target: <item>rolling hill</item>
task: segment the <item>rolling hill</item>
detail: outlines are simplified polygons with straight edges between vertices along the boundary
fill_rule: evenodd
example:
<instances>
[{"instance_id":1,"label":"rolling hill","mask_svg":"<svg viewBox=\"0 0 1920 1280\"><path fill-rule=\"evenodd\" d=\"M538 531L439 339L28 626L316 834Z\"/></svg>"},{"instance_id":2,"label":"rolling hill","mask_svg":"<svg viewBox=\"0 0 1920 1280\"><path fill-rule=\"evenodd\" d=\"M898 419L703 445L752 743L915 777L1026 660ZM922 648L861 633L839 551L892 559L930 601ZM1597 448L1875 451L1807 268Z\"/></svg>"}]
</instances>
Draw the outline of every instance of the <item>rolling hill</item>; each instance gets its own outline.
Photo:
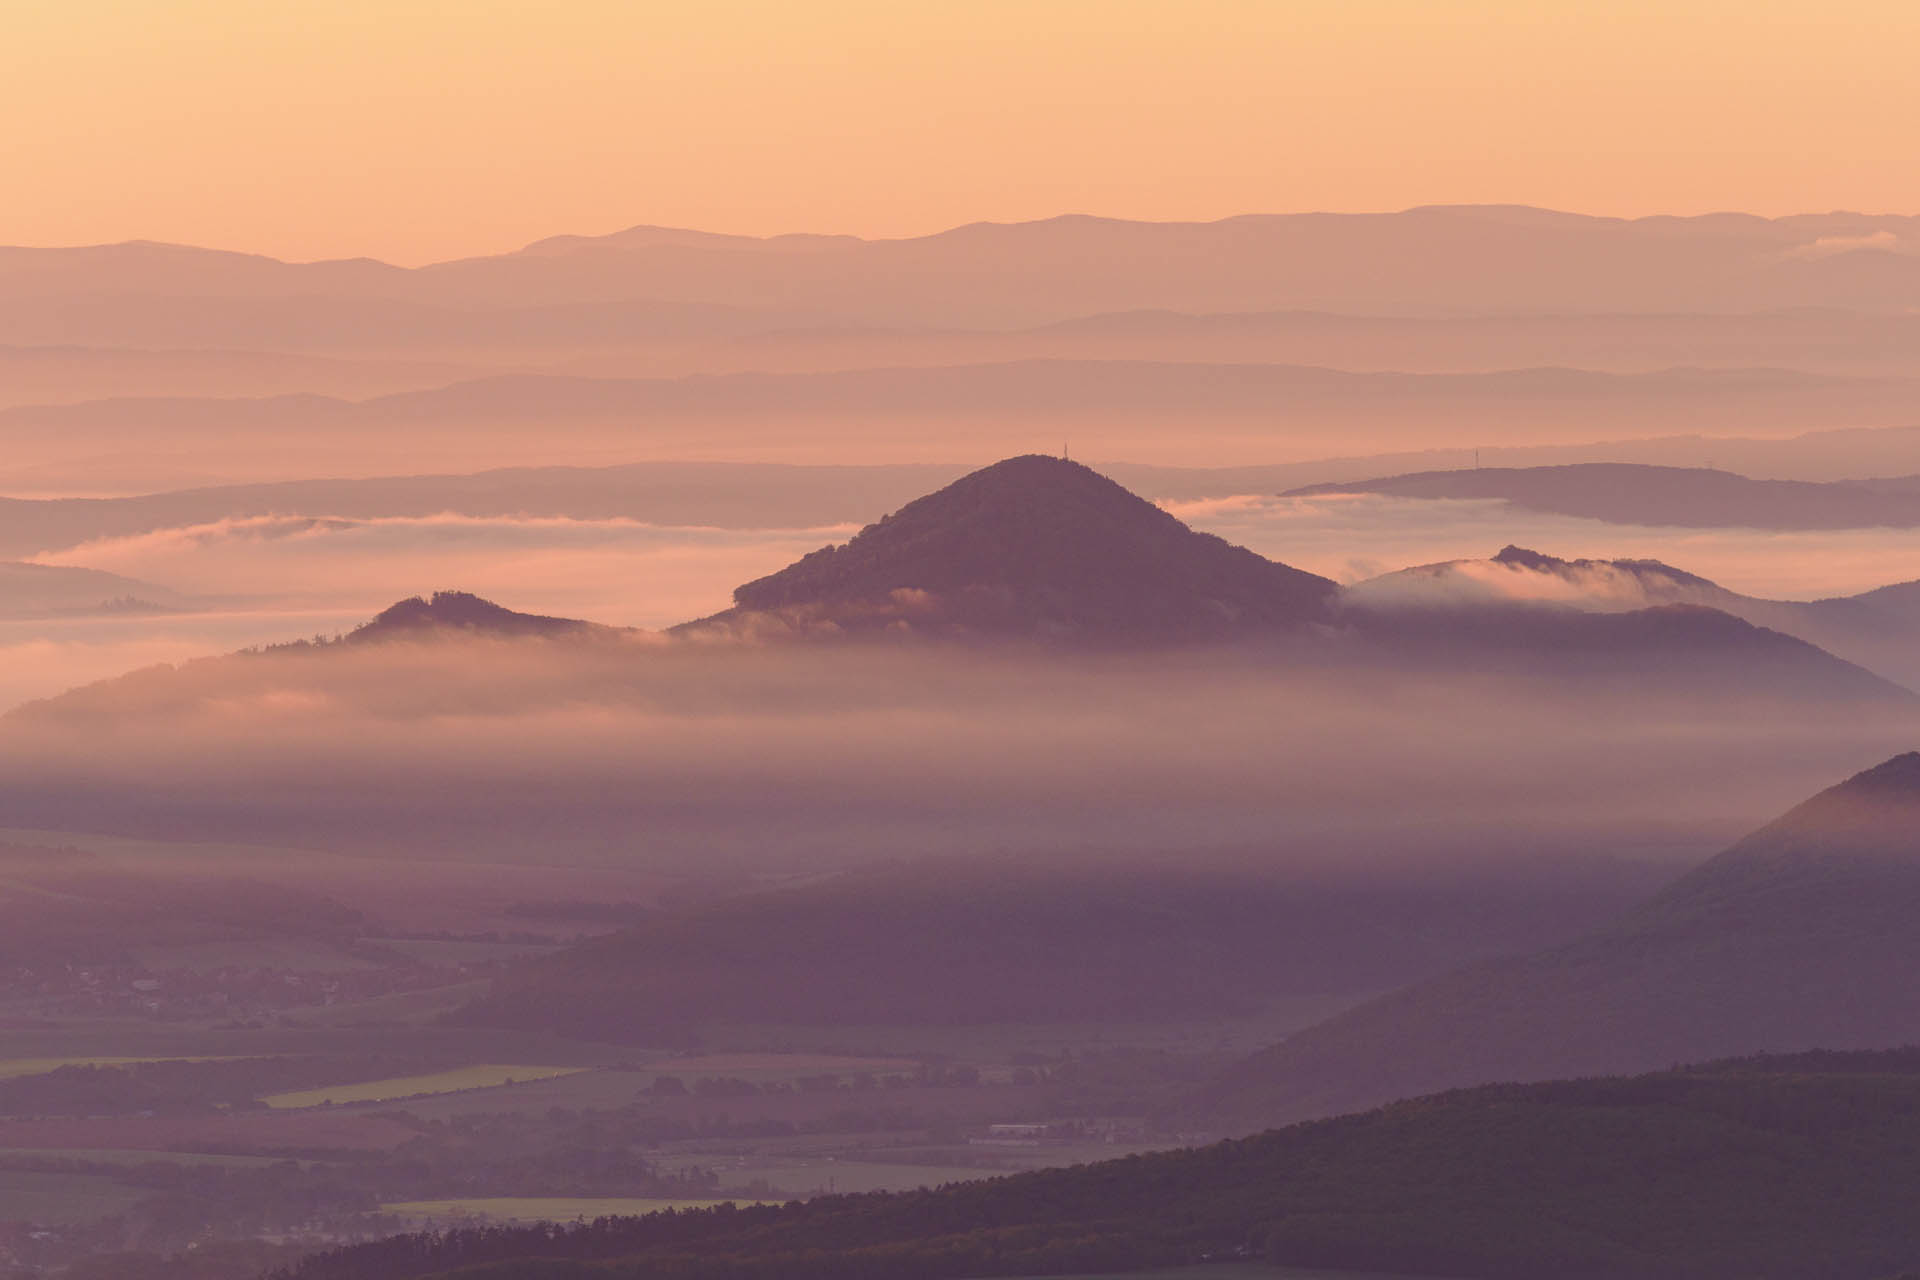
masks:
<instances>
[{"instance_id":1,"label":"rolling hill","mask_svg":"<svg viewBox=\"0 0 1920 1280\"><path fill-rule=\"evenodd\" d=\"M1920 752L1896 757L1816 796L1724 851L1612 925L1559 947L1472 968L1385 996L1290 1038L1230 1070L1195 1101L1196 1107L1223 1123L1246 1129L1476 1083L1634 1070L1736 1054L1889 1047L1920 1039L1919 933L1911 927L1920 905Z\"/></svg>"},{"instance_id":2,"label":"rolling hill","mask_svg":"<svg viewBox=\"0 0 1920 1280\"><path fill-rule=\"evenodd\" d=\"M158 611L190 607L192 602L168 588L142 580L86 568L0 560L0 618L28 618Z\"/></svg>"},{"instance_id":3,"label":"rolling hill","mask_svg":"<svg viewBox=\"0 0 1920 1280\"><path fill-rule=\"evenodd\" d=\"M1734 527L1787 530L1920 527L1920 492L1898 482L1761 480L1714 469L1594 462L1540 467L1486 467L1414 473L1361 481L1318 484L1290 490L1285 496L1367 493L1423 499L1498 499L1525 509L1616 523L1691 528Z\"/></svg>"},{"instance_id":4,"label":"rolling hill","mask_svg":"<svg viewBox=\"0 0 1920 1280\"><path fill-rule=\"evenodd\" d=\"M1287 364L1128 360L1029 359L1004 362L786 373L742 372L682 377L588 377L515 372L357 400L318 395L102 399L0 409L0 441L24 463L91 451L167 448L169 452L248 443L306 449L347 441L381 459L405 444L446 460L571 461L553 452L563 439L578 451L664 459L721 455L818 462L842 460L854 445L872 461L927 462L993 453L1069 431L1113 454L1167 464L1225 455L1256 461L1292 460L1337 447L1371 453L1445 445L1528 446L1677 433L1776 435L1843 425L1865 428L1911 427L1919 379L1899 376L1845 376L1760 368L1602 372L1554 367L1459 373L1358 372ZM535 421L547 428L544 453L502 454L516 442L500 435ZM938 433L900 431L904 420L942 426ZM1184 423L1181 439L1167 439L1168 421Z\"/></svg>"},{"instance_id":5,"label":"rolling hill","mask_svg":"<svg viewBox=\"0 0 1920 1280\"><path fill-rule=\"evenodd\" d=\"M440 591L427 598L413 597L396 603L343 637L345 643L363 644L402 639L438 638L453 635L528 638L580 637L616 633L619 629L580 620L529 614L511 610L466 592Z\"/></svg>"},{"instance_id":6,"label":"rolling hill","mask_svg":"<svg viewBox=\"0 0 1920 1280\"><path fill-rule=\"evenodd\" d=\"M1389 612L1434 614L1531 606L1607 613L1673 606L1709 608L1798 639L1909 688L1920 688L1920 583L1897 584L1852 596L1804 602L1768 600L1739 594L1699 576L1654 560L1568 560L1510 545L1489 559L1452 561L1410 568L1353 584L1342 593L1347 605Z\"/></svg>"},{"instance_id":7,"label":"rolling hill","mask_svg":"<svg viewBox=\"0 0 1920 1280\"><path fill-rule=\"evenodd\" d=\"M1350 604L1341 615L1350 645L1345 659L1400 671L1471 673L1540 678L1570 689L1667 692L1681 705L1719 698L1853 705L1878 712L1911 715L1920 705L1920 696L1888 679L1796 637L1753 624L1714 607L1669 603L1625 612L1592 612L1522 603L1488 603L1446 610L1405 610Z\"/></svg>"}]
</instances>

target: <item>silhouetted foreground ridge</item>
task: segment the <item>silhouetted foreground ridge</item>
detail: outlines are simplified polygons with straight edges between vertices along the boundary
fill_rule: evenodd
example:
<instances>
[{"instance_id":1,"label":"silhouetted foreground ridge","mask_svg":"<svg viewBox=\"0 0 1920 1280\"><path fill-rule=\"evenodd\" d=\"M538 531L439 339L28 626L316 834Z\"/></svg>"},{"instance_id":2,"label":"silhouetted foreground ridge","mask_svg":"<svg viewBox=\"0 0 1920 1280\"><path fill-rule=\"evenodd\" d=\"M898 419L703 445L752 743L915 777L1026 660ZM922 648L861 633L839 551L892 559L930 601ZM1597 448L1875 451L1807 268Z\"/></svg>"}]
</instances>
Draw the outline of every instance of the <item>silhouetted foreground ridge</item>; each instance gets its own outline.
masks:
<instances>
[{"instance_id":1,"label":"silhouetted foreground ridge","mask_svg":"<svg viewBox=\"0 0 1920 1280\"><path fill-rule=\"evenodd\" d=\"M1243 1251L1278 1263L1509 1280L1877 1280L1920 1262L1920 1050L1741 1061L1638 1077L1484 1087L1200 1148L916 1192L833 1197L778 1207L724 1208L562 1227L480 1229L406 1236L320 1255L280 1275L280 1280L396 1280L437 1274L469 1280L917 1280L1129 1270Z\"/></svg>"}]
</instances>

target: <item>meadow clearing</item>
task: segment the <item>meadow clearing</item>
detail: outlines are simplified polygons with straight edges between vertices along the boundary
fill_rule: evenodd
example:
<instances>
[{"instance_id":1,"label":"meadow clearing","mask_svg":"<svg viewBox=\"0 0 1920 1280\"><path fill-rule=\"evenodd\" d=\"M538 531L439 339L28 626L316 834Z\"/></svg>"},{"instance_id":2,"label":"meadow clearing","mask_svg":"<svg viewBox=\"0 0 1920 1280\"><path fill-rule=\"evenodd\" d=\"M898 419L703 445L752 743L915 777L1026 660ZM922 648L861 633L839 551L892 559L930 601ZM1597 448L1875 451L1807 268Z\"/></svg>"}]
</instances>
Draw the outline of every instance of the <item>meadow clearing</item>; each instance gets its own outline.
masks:
<instances>
[{"instance_id":1,"label":"meadow clearing","mask_svg":"<svg viewBox=\"0 0 1920 1280\"><path fill-rule=\"evenodd\" d=\"M57 1056L53 1057L20 1058L0 1060L0 1080L39 1075L66 1067L83 1066L105 1067L134 1065L139 1063L169 1061L219 1061L233 1059L202 1057L135 1057L113 1056Z\"/></svg>"},{"instance_id":2,"label":"meadow clearing","mask_svg":"<svg viewBox=\"0 0 1920 1280\"><path fill-rule=\"evenodd\" d=\"M55 1225L69 1225L90 1222L123 1213L146 1194L143 1190L121 1184L108 1178L83 1174L0 1169L0 1202L5 1220Z\"/></svg>"},{"instance_id":3,"label":"meadow clearing","mask_svg":"<svg viewBox=\"0 0 1920 1280\"><path fill-rule=\"evenodd\" d=\"M576 1074L586 1069L572 1066L477 1064L439 1072L274 1094L261 1099L264 1105L275 1110L297 1110L321 1106L390 1101L405 1098L472 1091L514 1085L522 1081L533 1082Z\"/></svg>"}]
</instances>

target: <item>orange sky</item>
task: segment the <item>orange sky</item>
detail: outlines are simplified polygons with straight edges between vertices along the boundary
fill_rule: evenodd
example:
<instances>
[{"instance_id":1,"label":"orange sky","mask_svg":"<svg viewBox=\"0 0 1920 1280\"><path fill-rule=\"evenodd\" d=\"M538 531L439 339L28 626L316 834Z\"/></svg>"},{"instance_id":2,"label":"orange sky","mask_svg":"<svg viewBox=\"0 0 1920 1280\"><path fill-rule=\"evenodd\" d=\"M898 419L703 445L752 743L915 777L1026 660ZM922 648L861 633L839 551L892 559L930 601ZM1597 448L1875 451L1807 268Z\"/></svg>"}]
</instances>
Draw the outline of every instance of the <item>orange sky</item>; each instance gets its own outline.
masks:
<instances>
[{"instance_id":1,"label":"orange sky","mask_svg":"<svg viewBox=\"0 0 1920 1280\"><path fill-rule=\"evenodd\" d=\"M1076 211L1168 220L1314 208L1383 209L1430 202L1515 201L1600 213L1829 210L1920 211L1920 167L1910 162L1920 106L1920 4L1905 0L774 0L52 0L0 5L0 244L67 244L142 237L218 245L298 258L367 254L404 262L497 251L555 232L599 233L643 221L758 234L801 229L905 236L975 219L1020 219Z\"/></svg>"}]
</instances>

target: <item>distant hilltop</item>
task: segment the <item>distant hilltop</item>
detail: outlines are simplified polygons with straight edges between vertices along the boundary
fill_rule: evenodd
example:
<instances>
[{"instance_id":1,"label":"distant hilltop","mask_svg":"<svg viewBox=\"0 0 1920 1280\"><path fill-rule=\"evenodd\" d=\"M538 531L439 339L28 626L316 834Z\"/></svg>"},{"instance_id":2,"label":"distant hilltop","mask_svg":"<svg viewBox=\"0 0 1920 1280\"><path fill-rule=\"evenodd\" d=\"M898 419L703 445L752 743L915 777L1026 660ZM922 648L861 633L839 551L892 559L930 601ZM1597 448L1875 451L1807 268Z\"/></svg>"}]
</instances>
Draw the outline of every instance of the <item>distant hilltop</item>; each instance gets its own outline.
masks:
<instances>
[{"instance_id":1,"label":"distant hilltop","mask_svg":"<svg viewBox=\"0 0 1920 1280\"><path fill-rule=\"evenodd\" d=\"M692 633L729 627L870 631L904 626L923 631L1017 631L1060 638L1193 637L1296 624L1324 617L1338 589L1334 583L1200 533L1086 466L1060 458L1027 454L980 469L870 525L845 544L818 550L777 573L737 588L735 610L687 627Z\"/></svg>"}]
</instances>

